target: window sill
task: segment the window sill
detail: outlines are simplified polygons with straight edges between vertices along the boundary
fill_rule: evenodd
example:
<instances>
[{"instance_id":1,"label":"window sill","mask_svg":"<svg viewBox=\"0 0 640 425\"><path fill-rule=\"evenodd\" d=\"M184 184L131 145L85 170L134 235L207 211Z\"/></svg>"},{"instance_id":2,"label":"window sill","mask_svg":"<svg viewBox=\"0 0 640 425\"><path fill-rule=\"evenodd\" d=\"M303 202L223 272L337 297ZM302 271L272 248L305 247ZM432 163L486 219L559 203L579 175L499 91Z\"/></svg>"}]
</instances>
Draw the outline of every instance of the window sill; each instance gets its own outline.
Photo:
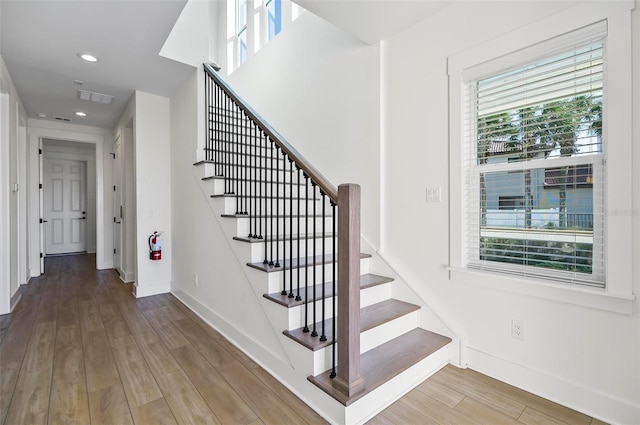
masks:
<instances>
[{"instance_id":1,"label":"window sill","mask_svg":"<svg viewBox=\"0 0 640 425\"><path fill-rule=\"evenodd\" d=\"M449 267L450 275L450 280L460 283L488 288L533 297L602 310L630 315L632 314L636 296L632 294L612 294L605 290L553 283L548 283L543 280L526 279L489 272L458 267Z\"/></svg>"}]
</instances>

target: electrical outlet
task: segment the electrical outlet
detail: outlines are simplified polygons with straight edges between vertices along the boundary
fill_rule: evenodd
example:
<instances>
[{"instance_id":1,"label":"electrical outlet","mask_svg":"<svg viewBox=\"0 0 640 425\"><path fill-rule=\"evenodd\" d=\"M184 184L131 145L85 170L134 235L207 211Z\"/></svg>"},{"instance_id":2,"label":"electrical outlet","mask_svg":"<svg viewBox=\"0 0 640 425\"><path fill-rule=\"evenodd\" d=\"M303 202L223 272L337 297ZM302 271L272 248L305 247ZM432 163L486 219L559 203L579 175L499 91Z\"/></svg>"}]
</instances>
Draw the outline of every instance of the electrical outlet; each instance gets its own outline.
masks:
<instances>
[{"instance_id":1,"label":"electrical outlet","mask_svg":"<svg viewBox=\"0 0 640 425\"><path fill-rule=\"evenodd\" d=\"M524 340L524 322L521 320L512 319L512 330L511 334L512 338L522 340Z\"/></svg>"},{"instance_id":2,"label":"electrical outlet","mask_svg":"<svg viewBox=\"0 0 640 425\"><path fill-rule=\"evenodd\" d=\"M199 279L198 274L194 274L194 285L197 286L198 286L199 282Z\"/></svg>"}]
</instances>

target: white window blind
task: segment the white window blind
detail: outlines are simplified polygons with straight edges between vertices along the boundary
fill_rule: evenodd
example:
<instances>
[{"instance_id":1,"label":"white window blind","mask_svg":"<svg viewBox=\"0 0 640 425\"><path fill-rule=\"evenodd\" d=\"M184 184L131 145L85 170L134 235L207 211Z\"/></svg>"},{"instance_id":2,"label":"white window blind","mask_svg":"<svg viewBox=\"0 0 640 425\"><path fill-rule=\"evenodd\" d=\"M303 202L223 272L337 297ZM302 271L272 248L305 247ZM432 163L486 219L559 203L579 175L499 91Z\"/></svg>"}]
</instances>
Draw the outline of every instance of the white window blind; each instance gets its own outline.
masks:
<instances>
[{"instance_id":1,"label":"white window blind","mask_svg":"<svg viewBox=\"0 0 640 425\"><path fill-rule=\"evenodd\" d=\"M603 105L604 38L591 36L586 40L572 40L572 45L545 55L537 55L537 60L467 81L465 89L467 100L464 165L466 183L464 194L467 258L467 267L563 282L604 287L604 182Z\"/></svg>"}]
</instances>

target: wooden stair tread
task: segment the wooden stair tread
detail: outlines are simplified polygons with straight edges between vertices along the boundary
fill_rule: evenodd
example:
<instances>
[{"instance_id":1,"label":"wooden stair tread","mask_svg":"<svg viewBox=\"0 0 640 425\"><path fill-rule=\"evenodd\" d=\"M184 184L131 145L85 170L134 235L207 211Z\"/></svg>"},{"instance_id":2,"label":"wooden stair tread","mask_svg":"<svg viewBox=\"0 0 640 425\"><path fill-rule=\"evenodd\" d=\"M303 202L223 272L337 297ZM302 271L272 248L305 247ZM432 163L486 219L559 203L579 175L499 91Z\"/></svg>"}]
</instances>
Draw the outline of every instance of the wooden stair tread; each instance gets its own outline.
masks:
<instances>
[{"instance_id":1,"label":"wooden stair tread","mask_svg":"<svg viewBox=\"0 0 640 425\"><path fill-rule=\"evenodd\" d=\"M321 233L307 235L303 234L304 235L280 235L276 237L270 237L266 238L266 241L269 242L272 240L277 241L313 239L330 238L334 235L330 233L323 234ZM265 238L242 237L235 236L233 239L241 242L252 243L265 243Z\"/></svg>"},{"instance_id":2,"label":"wooden stair tread","mask_svg":"<svg viewBox=\"0 0 640 425\"><path fill-rule=\"evenodd\" d=\"M228 178L228 180L235 181L247 181L251 183L257 182L261 183L272 184L264 180L250 179L242 179L235 177L231 178ZM215 175L213 176L207 176L200 179L204 181L213 180L224 180L226 176L222 175ZM304 182L294 182L286 181L277 183L280 184L298 186L304 187Z\"/></svg>"},{"instance_id":3,"label":"wooden stair tread","mask_svg":"<svg viewBox=\"0 0 640 425\"><path fill-rule=\"evenodd\" d=\"M286 200L299 199L295 197L293 198L289 196L282 195L277 197L273 197L269 195L261 195L259 196L255 194L248 194L238 195L234 193L228 193L224 194L218 194L210 195L211 198L234 198L239 195L241 198L262 199L271 199ZM309 198L310 201L320 201L322 198L316 197L314 198ZM303 197L299 201L304 202Z\"/></svg>"},{"instance_id":4,"label":"wooden stair tread","mask_svg":"<svg viewBox=\"0 0 640 425\"><path fill-rule=\"evenodd\" d=\"M290 218L291 216L290 214L268 215L261 215L239 214L221 214L221 217L226 218ZM311 215L308 216L309 219L316 218L322 218L322 215L315 214L315 216ZM303 214L294 214L293 217L296 218L303 218L306 216ZM325 218L330 218L334 216L326 213Z\"/></svg>"},{"instance_id":5,"label":"wooden stair tread","mask_svg":"<svg viewBox=\"0 0 640 425\"><path fill-rule=\"evenodd\" d=\"M309 290L311 295L314 287L300 287L300 295L303 300L296 301L295 297L289 298L288 295L282 295L281 292L277 292L269 294L264 294L263 296L268 299L288 308L294 307L304 304L304 300L306 297L306 291ZM360 275L360 288L365 289L393 281L393 279L388 277L371 274ZM333 289L331 284L328 284L325 290L325 297L330 298L333 294ZM316 285L316 296L314 301L322 298L322 285ZM296 290L295 285L294 287L294 293Z\"/></svg>"},{"instance_id":6,"label":"wooden stair tread","mask_svg":"<svg viewBox=\"0 0 640 425\"><path fill-rule=\"evenodd\" d=\"M339 402L346 406L351 404L409 368L427 357L451 342L450 338L423 329L417 328L362 354L360 368L363 381L363 390L357 394L349 398L333 387L329 371L314 377L308 377L308 380L317 386Z\"/></svg>"},{"instance_id":7,"label":"wooden stair tread","mask_svg":"<svg viewBox=\"0 0 640 425\"><path fill-rule=\"evenodd\" d=\"M193 164L194 166L198 166L206 164L211 164L216 166L217 162L212 160L202 160ZM288 168L286 169L282 168L278 170L276 168L272 168L274 172L284 172L291 173L295 170L292 170ZM255 166L251 166L248 168L262 169L271 170L271 168L269 167ZM233 168L236 165L232 165ZM219 177L221 176L216 176Z\"/></svg>"},{"instance_id":8,"label":"wooden stair tread","mask_svg":"<svg viewBox=\"0 0 640 425\"><path fill-rule=\"evenodd\" d=\"M247 266L269 273L282 271L284 269L288 270L294 268L303 267L307 265L317 265L333 263L334 256L330 254L323 255L325 256L320 255L313 257L308 257L301 259L296 258L292 259L279 259L278 261L281 266L279 267L271 266L262 262L251 263L247 263ZM370 254L361 253L359 258L371 258ZM303 260L301 265L299 265L299 260Z\"/></svg>"},{"instance_id":9,"label":"wooden stair tread","mask_svg":"<svg viewBox=\"0 0 640 425\"><path fill-rule=\"evenodd\" d=\"M419 306L395 299L389 299L360 309L360 332L362 333L395 319L403 316L420 309ZM333 318L325 319L324 328L324 334L328 339L325 341L320 341L320 336L315 337L311 336L311 332L303 332L303 328L282 332L287 336L298 342L310 350L315 351L330 345L333 343ZM322 322L317 322L315 328L319 335L322 335Z\"/></svg>"}]
</instances>

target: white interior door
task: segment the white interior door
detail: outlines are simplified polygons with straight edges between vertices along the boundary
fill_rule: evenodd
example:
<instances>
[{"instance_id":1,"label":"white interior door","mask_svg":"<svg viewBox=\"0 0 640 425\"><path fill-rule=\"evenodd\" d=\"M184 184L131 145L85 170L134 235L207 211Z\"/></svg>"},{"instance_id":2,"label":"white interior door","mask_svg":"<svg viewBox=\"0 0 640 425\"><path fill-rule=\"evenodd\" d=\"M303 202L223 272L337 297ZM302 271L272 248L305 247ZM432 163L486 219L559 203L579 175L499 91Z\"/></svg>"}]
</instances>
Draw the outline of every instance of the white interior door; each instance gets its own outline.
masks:
<instances>
[{"instance_id":1,"label":"white interior door","mask_svg":"<svg viewBox=\"0 0 640 425\"><path fill-rule=\"evenodd\" d=\"M114 268L123 276L122 255L123 251L122 246L123 222L123 202L122 197L123 181L121 145L121 141L119 137L114 143L113 150L113 172L114 178L113 185L114 189L113 193L114 197L113 207L114 235Z\"/></svg>"},{"instance_id":2,"label":"white interior door","mask_svg":"<svg viewBox=\"0 0 640 425\"><path fill-rule=\"evenodd\" d=\"M61 159L44 159L44 188L45 254L58 254L80 252L86 251L86 216L85 199L86 169L84 161Z\"/></svg>"}]
</instances>

